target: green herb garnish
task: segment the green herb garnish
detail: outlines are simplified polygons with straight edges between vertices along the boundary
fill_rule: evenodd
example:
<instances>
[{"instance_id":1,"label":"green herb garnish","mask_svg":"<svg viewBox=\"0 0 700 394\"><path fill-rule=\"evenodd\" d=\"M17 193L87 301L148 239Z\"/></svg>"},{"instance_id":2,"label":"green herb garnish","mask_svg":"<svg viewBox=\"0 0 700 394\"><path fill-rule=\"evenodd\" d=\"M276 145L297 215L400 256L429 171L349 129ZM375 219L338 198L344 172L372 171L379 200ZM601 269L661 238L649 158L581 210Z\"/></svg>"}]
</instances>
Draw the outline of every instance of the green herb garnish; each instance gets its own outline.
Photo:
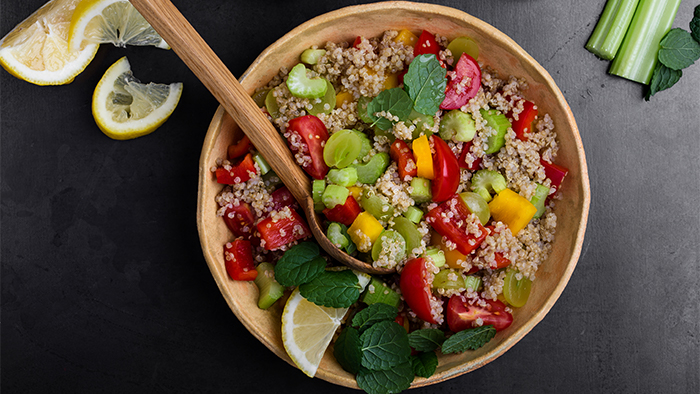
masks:
<instances>
[{"instance_id":1,"label":"green herb garnish","mask_svg":"<svg viewBox=\"0 0 700 394\"><path fill-rule=\"evenodd\" d=\"M362 366L369 369L376 370L387 370L407 362L411 352L408 342L408 337L404 328L392 321L382 321L371 326L361 334L360 339L362 343Z\"/></svg>"},{"instance_id":2,"label":"green herb garnish","mask_svg":"<svg viewBox=\"0 0 700 394\"><path fill-rule=\"evenodd\" d=\"M370 370L365 368L361 368L357 375L356 380L359 387L366 392L370 394L381 394L398 393L409 388L411 383L414 379L414 375L411 363L407 361L388 370Z\"/></svg>"},{"instance_id":3,"label":"green herb garnish","mask_svg":"<svg viewBox=\"0 0 700 394\"><path fill-rule=\"evenodd\" d=\"M689 32L679 28L675 28L670 30L660 42L660 48L658 54L659 61L667 67L674 70L680 70L690 66L700 57L700 43L695 40Z\"/></svg>"},{"instance_id":4,"label":"green herb garnish","mask_svg":"<svg viewBox=\"0 0 700 394\"><path fill-rule=\"evenodd\" d=\"M343 369L353 374L357 374L361 367L362 353L361 348L360 335L357 329L350 327L346 327L340 334L334 345L334 356Z\"/></svg>"},{"instance_id":5,"label":"green herb garnish","mask_svg":"<svg viewBox=\"0 0 700 394\"><path fill-rule=\"evenodd\" d=\"M414 356L411 356L411 363L414 375L422 377L428 378L434 374L436 370L438 364L438 360L437 355L432 351L424 352Z\"/></svg>"},{"instance_id":6,"label":"green herb garnish","mask_svg":"<svg viewBox=\"0 0 700 394\"><path fill-rule=\"evenodd\" d=\"M694 16L689 25L691 30L691 36L698 42L700 42L700 5L699 5L695 7L694 12Z\"/></svg>"},{"instance_id":7,"label":"green herb garnish","mask_svg":"<svg viewBox=\"0 0 700 394\"><path fill-rule=\"evenodd\" d=\"M679 80L682 75L682 70L672 70L660 63L655 68L654 72L645 96L645 100L648 101L653 94L671 87Z\"/></svg>"},{"instance_id":8,"label":"green herb garnish","mask_svg":"<svg viewBox=\"0 0 700 394\"><path fill-rule=\"evenodd\" d=\"M438 110L445 97L445 91L447 82L446 75L446 69L441 66L435 55L431 54L418 55L410 64L408 71L404 77L404 86L406 91L413 102L415 111L427 115L434 116Z\"/></svg>"},{"instance_id":9,"label":"green herb garnish","mask_svg":"<svg viewBox=\"0 0 700 394\"><path fill-rule=\"evenodd\" d=\"M375 324L382 321L394 321L398 315L398 311L396 307L382 303L375 303L362 310L355 315L352 320L352 325L357 328L360 332L364 332L366 329Z\"/></svg>"},{"instance_id":10,"label":"green herb garnish","mask_svg":"<svg viewBox=\"0 0 700 394\"><path fill-rule=\"evenodd\" d=\"M496 332L495 328L491 325L484 326L467 329L454 334L445 341L442 346L442 354L459 353L468 350L475 350L481 347L489 341L495 336Z\"/></svg>"},{"instance_id":11,"label":"green herb garnish","mask_svg":"<svg viewBox=\"0 0 700 394\"><path fill-rule=\"evenodd\" d=\"M344 270L342 271L324 271L310 281L299 286L300 291L302 296L308 300L318 305L333 308L345 308L349 307L359 299L361 287L357 276L350 270Z\"/></svg>"},{"instance_id":12,"label":"green herb garnish","mask_svg":"<svg viewBox=\"0 0 700 394\"><path fill-rule=\"evenodd\" d=\"M367 105L367 111L374 124L382 130L387 130L392 128L393 124L400 121L405 121L409 116L413 108L413 102L407 93L402 88L391 88L393 89L384 90ZM375 114L384 112L385 116L378 116Z\"/></svg>"},{"instance_id":13,"label":"green herb garnish","mask_svg":"<svg viewBox=\"0 0 700 394\"><path fill-rule=\"evenodd\" d=\"M429 352L437 349L442 345L445 340L445 335L443 331L438 329L422 329L411 332L408 336L410 346L418 351L425 352Z\"/></svg>"},{"instance_id":14,"label":"green herb garnish","mask_svg":"<svg viewBox=\"0 0 700 394\"><path fill-rule=\"evenodd\" d=\"M319 249L317 244L310 242L302 242L292 247L280 258L275 267L275 278L277 282L284 286L296 286L310 281L324 271L326 264L326 260L319 256Z\"/></svg>"}]
</instances>

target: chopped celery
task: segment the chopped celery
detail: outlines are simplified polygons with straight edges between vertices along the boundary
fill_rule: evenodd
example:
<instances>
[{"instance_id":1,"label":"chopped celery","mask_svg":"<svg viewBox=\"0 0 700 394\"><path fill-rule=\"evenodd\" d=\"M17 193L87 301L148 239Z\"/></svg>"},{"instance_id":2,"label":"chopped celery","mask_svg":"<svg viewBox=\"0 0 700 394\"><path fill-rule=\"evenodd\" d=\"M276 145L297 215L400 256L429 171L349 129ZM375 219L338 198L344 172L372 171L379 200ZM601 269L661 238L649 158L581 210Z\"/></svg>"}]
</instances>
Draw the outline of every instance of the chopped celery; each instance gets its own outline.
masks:
<instances>
[{"instance_id":1,"label":"chopped celery","mask_svg":"<svg viewBox=\"0 0 700 394\"><path fill-rule=\"evenodd\" d=\"M326 207L323 203L322 197L325 190L326 186L325 180L318 180L314 179L312 183L312 198L314 202L314 207L316 211L321 211Z\"/></svg>"},{"instance_id":2,"label":"chopped celery","mask_svg":"<svg viewBox=\"0 0 700 394\"><path fill-rule=\"evenodd\" d=\"M358 156L362 148L362 142L360 138L354 130L345 129L333 133L326 142L323 152L324 162L330 167L344 168L351 164Z\"/></svg>"},{"instance_id":3,"label":"chopped celery","mask_svg":"<svg viewBox=\"0 0 700 394\"><path fill-rule=\"evenodd\" d=\"M480 277L476 276L471 276L471 275L465 277L465 287L466 289L470 289L474 291L478 291L480 288L482 283L482 279Z\"/></svg>"},{"instance_id":4,"label":"chopped celery","mask_svg":"<svg viewBox=\"0 0 700 394\"><path fill-rule=\"evenodd\" d=\"M609 73L644 84L649 84L654 69L657 62L657 56L661 39L667 34L671 27L680 4L680 0L640 0L631 23L620 48L611 65Z\"/></svg>"},{"instance_id":5,"label":"chopped celery","mask_svg":"<svg viewBox=\"0 0 700 394\"><path fill-rule=\"evenodd\" d=\"M333 209L337 205L341 205L345 203L349 195L349 190L345 187L331 184L326 187L323 193L322 198L323 204L329 209Z\"/></svg>"},{"instance_id":6,"label":"chopped celery","mask_svg":"<svg viewBox=\"0 0 700 394\"><path fill-rule=\"evenodd\" d=\"M449 140L467 142L472 140L475 136L476 130L475 122L471 115L456 109L457 110L452 110L445 114L440 123L439 132L440 137L445 140Z\"/></svg>"},{"instance_id":7,"label":"chopped celery","mask_svg":"<svg viewBox=\"0 0 700 394\"><path fill-rule=\"evenodd\" d=\"M301 55L300 60L304 63L311 65L317 64L320 58L326 54L326 50L322 49L316 49L310 48L303 51Z\"/></svg>"},{"instance_id":8,"label":"chopped celery","mask_svg":"<svg viewBox=\"0 0 700 394\"><path fill-rule=\"evenodd\" d=\"M465 276L461 273L451 269L444 269L436 274L433 280L432 287L435 288L449 289L456 290L465 288Z\"/></svg>"},{"instance_id":9,"label":"chopped celery","mask_svg":"<svg viewBox=\"0 0 700 394\"><path fill-rule=\"evenodd\" d=\"M347 167L342 169L330 169L327 175L329 181L334 184L346 187L353 186L357 182L358 178L357 170L352 167Z\"/></svg>"},{"instance_id":10,"label":"chopped celery","mask_svg":"<svg viewBox=\"0 0 700 394\"><path fill-rule=\"evenodd\" d=\"M395 291L386 285L386 283L373 276L369 284L361 297L361 301L369 305L377 303L384 303L398 308L401 302L400 295Z\"/></svg>"},{"instance_id":11,"label":"chopped celery","mask_svg":"<svg viewBox=\"0 0 700 394\"><path fill-rule=\"evenodd\" d=\"M262 175L264 175L268 173L271 169L270 165L267 162L262 156L260 153L256 153L253 155L253 159L258 166Z\"/></svg>"},{"instance_id":12,"label":"chopped celery","mask_svg":"<svg viewBox=\"0 0 700 394\"><path fill-rule=\"evenodd\" d=\"M487 202L480 194L472 192L465 192L458 194L462 200L467 206L470 212L475 214L479 219L482 225L486 225L490 217L490 210Z\"/></svg>"},{"instance_id":13,"label":"chopped celery","mask_svg":"<svg viewBox=\"0 0 700 394\"><path fill-rule=\"evenodd\" d=\"M586 45L586 49L603 59L611 60L615 57L636 10L639 0L608 0L603 12L589 40Z\"/></svg>"},{"instance_id":14,"label":"chopped celery","mask_svg":"<svg viewBox=\"0 0 700 394\"><path fill-rule=\"evenodd\" d=\"M537 211L533 218L538 219L544 214L545 210L545 205L546 199L550 192L550 188L537 183L535 192L533 196L530 201L537 209Z\"/></svg>"},{"instance_id":15,"label":"chopped celery","mask_svg":"<svg viewBox=\"0 0 700 394\"><path fill-rule=\"evenodd\" d=\"M414 206L410 206L403 215L410 220L415 223L419 223L424 214L422 210Z\"/></svg>"},{"instance_id":16,"label":"chopped celery","mask_svg":"<svg viewBox=\"0 0 700 394\"><path fill-rule=\"evenodd\" d=\"M291 69L286 80L286 84L291 94L296 97L313 99L322 97L326 94L327 88L327 81L322 78L309 78L307 75L307 70L303 63L299 63Z\"/></svg>"},{"instance_id":17,"label":"chopped celery","mask_svg":"<svg viewBox=\"0 0 700 394\"><path fill-rule=\"evenodd\" d=\"M327 87L327 91L323 97L314 99L310 99L312 106L308 111L310 114L315 116L322 113L326 114L330 114L336 106L336 94L335 89L332 84L328 81L326 81Z\"/></svg>"},{"instance_id":18,"label":"chopped celery","mask_svg":"<svg viewBox=\"0 0 700 394\"><path fill-rule=\"evenodd\" d=\"M425 178L418 177L414 177L411 181L411 186L413 190L410 194L411 198L417 203L421 203L429 201L432 199L431 184L430 180Z\"/></svg>"},{"instance_id":19,"label":"chopped celery","mask_svg":"<svg viewBox=\"0 0 700 394\"><path fill-rule=\"evenodd\" d=\"M491 134L487 139L487 146L484 154L492 154L498 152L505 144L505 136L508 129L512 125L505 115L494 109L487 110L481 109L480 112L482 116L487 123L487 126L494 130L494 134Z\"/></svg>"},{"instance_id":20,"label":"chopped celery","mask_svg":"<svg viewBox=\"0 0 700 394\"><path fill-rule=\"evenodd\" d=\"M433 132L431 129L434 125L434 118L431 116L425 115L413 110L405 123L409 126L412 124L416 127L412 134L412 138L415 139L419 137L423 134L429 136L433 134Z\"/></svg>"},{"instance_id":21,"label":"chopped celery","mask_svg":"<svg viewBox=\"0 0 700 394\"><path fill-rule=\"evenodd\" d=\"M328 225L327 232L327 237L334 245L340 249L346 249L350 243L350 239L343 234L342 228L342 224L336 222L332 222Z\"/></svg>"},{"instance_id":22,"label":"chopped celery","mask_svg":"<svg viewBox=\"0 0 700 394\"><path fill-rule=\"evenodd\" d=\"M487 170L483 169L476 172L471 179L471 190L478 194L487 202L491 201L492 198L490 192L499 193L508 187L504 176L495 170Z\"/></svg>"},{"instance_id":23,"label":"chopped celery","mask_svg":"<svg viewBox=\"0 0 700 394\"><path fill-rule=\"evenodd\" d=\"M274 171L270 170L270 171L263 175L262 178L265 183L266 186L273 187L283 184L281 180L276 174Z\"/></svg>"},{"instance_id":24,"label":"chopped celery","mask_svg":"<svg viewBox=\"0 0 700 394\"><path fill-rule=\"evenodd\" d=\"M274 273L274 267L271 263L263 262L256 267L258 274L254 280L254 282L259 289L258 305L260 309L267 309L275 303L284 293L284 287L275 280Z\"/></svg>"},{"instance_id":25,"label":"chopped celery","mask_svg":"<svg viewBox=\"0 0 700 394\"><path fill-rule=\"evenodd\" d=\"M358 177L358 181L364 184L375 184L379 177L384 173L390 162L390 157L388 153L384 152L379 152L373 156L367 163L352 165L357 171Z\"/></svg>"},{"instance_id":26,"label":"chopped celery","mask_svg":"<svg viewBox=\"0 0 700 394\"><path fill-rule=\"evenodd\" d=\"M362 208L376 218L380 220L387 221L394 215L394 208L385 197L366 191L362 195L359 202Z\"/></svg>"},{"instance_id":27,"label":"chopped celery","mask_svg":"<svg viewBox=\"0 0 700 394\"><path fill-rule=\"evenodd\" d=\"M424 254L425 257L430 259L435 267L439 268L445 265L446 259L444 253L440 248L436 247L430 247L432 248L427 248Z\"/></svg>"},{"instance_id":28,"label":"chopped celery","mask_svg":"<svg viewBox=\"0 0 700 394\"><path fill-rule=\"evenodd\" d=\"M365 133L356 130L352 130L360 137L361 143L361 148L357 158L360 160L358 161L364 161L367 156L372 148L372 143Z\"/></svg>"},{"instance_id":29,"label":"chopped celery","mask_svg":"<svg viewBox=\"0 0 700 394\"><path fill-rule=\"evenodd\" d=\"M388 258L394 261L400 261L404 259L406 255L406 243L403 237L399 232L392 230L384 230L373 245L371 253L372 259L375 261L380 259L381 255L388 255Z\"/></svg>"}]
</instances>

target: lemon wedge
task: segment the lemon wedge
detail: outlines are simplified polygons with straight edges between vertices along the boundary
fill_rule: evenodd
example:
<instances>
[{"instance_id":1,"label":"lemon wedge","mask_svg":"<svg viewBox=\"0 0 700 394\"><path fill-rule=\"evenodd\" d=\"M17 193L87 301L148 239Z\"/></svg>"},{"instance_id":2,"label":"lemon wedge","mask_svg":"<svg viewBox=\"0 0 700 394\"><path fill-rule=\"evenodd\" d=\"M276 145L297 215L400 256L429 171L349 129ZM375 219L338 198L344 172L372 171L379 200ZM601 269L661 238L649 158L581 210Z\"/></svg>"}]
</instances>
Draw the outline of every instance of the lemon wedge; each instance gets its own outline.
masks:
<instances>
[{"instance_id":1,"label":"lemon wedge","mask_svg":"<svg viewBox=\"0 0 700 394\"><path fill-rule=\"evenodd\" d=\"M68 40L68 31L73 12L80 0L51 0L19 24L0 41L0 65L17 78L39 85L60 85L70 83L78 74L82 72L94 57L98 49L98 45L91 44L80 47L76 46L76 52L69 51Z\"/></svg>"},{"instance_id":2,"label":"lemon wedge","mask_svg":"<svg viewBox=\"0 0 700 394\"><path fill-rule=\"evenodd\" d=\"M133 6L128 0L82 0L76 7L70 22L69 35L69 45L72 50L76 50L85 42L94 44L111 43L119 47L123 47L127 45L144 46L154 46L165 49L171 49L168 45Z\"/></svg>"},{"instance_id":3,"label":"lemon wedge","mask_svg":"<svg viewBox=\"0 0 700 394\"><path fill-rule=\"evenodd\" d=\"M308 377L314 377L322 358L334 335L348 311L348 308L332 308L319 306L305 299L297 287L290 296L285 305L282 317L282 339L285 349L292 360ZM362 290L366 287L371 278L369 275L353 271L358 277Z\"/></svg>"},{"instance_id":4,"label":"lemon wedge","mask_svg":"<svg viewBox=\"0 0 700 394\"><path fill-rule=\"evenodd\" d=\"M142 84L134 77L126 57L122 57L109 68L99 82L93 95L92 112L98 126L108 137L119 140L132 139L151 133L167 120L178 104L182 91L182 83L162 84Z\"/></svg>"}]
</instances>

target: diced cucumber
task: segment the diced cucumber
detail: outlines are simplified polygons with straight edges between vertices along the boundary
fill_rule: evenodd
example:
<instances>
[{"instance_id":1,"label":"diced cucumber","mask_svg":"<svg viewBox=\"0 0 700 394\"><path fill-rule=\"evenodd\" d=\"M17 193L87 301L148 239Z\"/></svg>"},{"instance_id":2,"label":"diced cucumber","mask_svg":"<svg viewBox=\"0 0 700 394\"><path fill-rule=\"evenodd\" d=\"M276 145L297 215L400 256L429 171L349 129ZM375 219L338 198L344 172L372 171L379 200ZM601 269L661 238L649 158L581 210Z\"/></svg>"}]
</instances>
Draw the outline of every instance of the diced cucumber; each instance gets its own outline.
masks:
<instances>
[{"instance_id":1,"label":"diced cucumber","mask_svg":"<svg viewBox=\"0 0 700 394\"><path fill-rule=\"evenodd\" d=\"M406 243L403 237L397 231L391 230L384 230L374 244L372 248L371 254L374 261L378 260L382 252L392 254L388 257L393 261L400 261L404 259L406 255Z\"/></svg>"},{"instance_id":2,"label":"diced cucumber","mask_svg":"<svg viewBox=\"0 0 700 394\"><path fill-rule=\"evenodd\" d=\"M413 253L413 250L421 247L421 243L422 235L418 230L416 224L412 222L408 219L404 217L400 216L393 219L394 223L391 227L391 229L397 231L403 237L406 242L406 249L408 254Z\"/></svg>"},{"instance_id":3,"label":"diced cucumber","mask_svg":"<svg viewBox=\"0 0 700 394\"><path fill-rule=\"evenodd\" d=\"M456 290L465 288L465 276L461 273L455 270L449 269L443 269L435 275L432 285L433 288L439 288L451 290Z\"/></svg>"},{"instance_id":4,"label":"diced cucumber","mask_svg":"<svg viewBox=\"0 0 700 394\"><path fill-rule=\"evenodd\" d=\"M361 297L361 301L369 305L377 303L384 303L398 308L401 302L400 295L395 291L386 285L382 280L372 276L369 284Z\"/></svg>"},{"instance_id":5,"label":"diced cucumber","mask_svg":"<svg viewBox=\"0 0 700 394\"><path fill-rule=\"evenodd\" d=\"M312 183L312 198L314 202L314 209L317 211L321 211L325 208L322 197L325 190L326 186L325 180L318 180L314 179Z\"/></svg>"},{"instance_id":6,"label":"diced cucumber","mask_svg":"<svg viewBox=\"0 0 700 394\"><path fill-rule=\"evenodd\" d=\"M327 88L327 81L322 78L309 78L307 75L307 70L303 63L299 63L291 69L286 80L286 84L291 94L296 97L313 99L322 97L326 94Z\"/></svg>"},{"instance_id":7,"label":"diced cucumber","mask_svg":"<svg viewBox=\"0 0 700 394\"><path fill-rule=\"evenodd\" d=\"M358 175L358 181L362 183L371 185L376 183L379 178L384 173L390 162L390 157L388 153L384 152L379 152L373 156L367 163L361 164L355 164L352 166L356 168Z\"/></svg>"},{"instance_id":8,"label":"diced cucumber","mask_svg":"<svg viewBox=\"0 0 700 394\"><path fill-rule=\"evenodd\" d=\"M495 130L495 134L490 135L487 139L487 147L484 153L487 154L492 154L498 152L505 144L505 136L508 129L512 125L505 115L494 109L487 110L481 109L480 112L482 116L486 121L488 126Z\"/></svg>"},{"instance_id":9,"label":"diced cucumber","mask_svg":"<svg viewBox=\"0 0 700 394\"><path fill-rule=\"evenodd\" d=\"M387 221L394 215L394 208L385 197L373 193L366 190L362 194L359 203L363 209L379 220Z\"/></svg>"},{"instance_id":10,"label":"diced cucumber","mask_svg":"<svg viewBox=\"0 0 700 394\"><path fill-rule=\"evenodd\" d=\"M260 169L261 175L265 175L266 174L271 170L271 167L260 153L256 153L253 155L253 159Z\"/></svg>"},{"instance_id":11,"label":"diced cucumber","mask_svg":"<svg viewBox=\"0 0 700 394\"><path fill-rule=\"evenodd\" d=\"M277 282L274 277L274 267L271 263L263 262L256 267L258 274L254 280L254 282L259 289L258 305L260 309L267 309L274 304L277 300L283 296L284 292L284 287Z\"/></svg>"},{"instance_id":12,"label":"diced cucumber","mask_svg":"<svg viewBox=\"0 0 700 394\"><path fill-rule=\"evenodd\" d=\"M331 184L326 187L323 193L322 198L323 204L329 209L333 209L337 205L341 205L345 203L349 195L349 190L345 187Z\"/></svg>"},{"instance_id":13,"label":"diced cucumber","mask_svg":"<svg viewBox=\"0 0 700 394\"><path fill-rule=\"evenodd\" d=\"M537 219L541 218L545 211L545 207L546 199L550 192L550 188L545 186L538 183L534 194L530 201L537 209L537 211L533 218Z\"/></svg>"},{"instance_id":14,"label":"diced cucumber","mask_svg":"<svg viewBox=\"0 0 700 394\"><path fill-rule=\"evenodd\" d=\"M487 202L480 194L472 192L465 192L458 194L462 200L467 206L470 212L475 214L479 219L482 225L486 225L490 218L490 210Z\"/></svg>"},{"instance_id":15,"label":"diced cucumber","mask_svg":"<svg viewBox=\"0 0 700 394\"><path fill-rule=\"evenodd\" d=\"M422 210L414 206L410 206L403 215L410 220L415 223L419 223L424 214Z\"/></svg>"},{"instance_id":16,"label":"diced cucumber","mask_svg":"<svg viewBox=\"0 0 700 394\"><path fill-rule=\"evenodd\" d=\"M309 114L316 116L321 113L330 114L336 106L336 94L335 89L332 84L328 81L326 81L327 85L327 90L324 96L319 99L311 99L312 104L312 108L308 110ZM315 101L320 100L319 103Z\"/></svg>"},{"instance_id":17,"label":"diced cucumber","mask_svg":"<svg viewBox=\"0 0 700 394\"><path fill-rule=\"evenodd\" d=\"M279 107L276 98L274 94L275 89L270 89L265 98L265 107L272 118L275 119L280 117Z\"/></svg>"},{"instance_id":18,"label":"diced cucumber","mask_svg":"<svg viewBox=\"0 0 700 394\"><path fill-rule=\"evenodd\" d=\"M471 115L463 112L458 109L450 111L444 115L440 123L439 130L439 134L442 139L465 142L471 141L474 137L476 132L476 127L475 122Z\"/></svg>"},{"instance_id":19,"label":"diced cucumber","mask_svg":"<svg viewBox=\"0 0 700 394\"><path fill-rule=\"evenodd\" d=\"M326 142L323 152L324 161L329 167L344 168L351 164L358 156L362 148L362 140L354 130L345 129L333 133Z\"/></svg>"},{"instance_id":20,"label":"diced cucumber","mask_svg":"<svg viewBox=\"0 0 700 394\"><path fill-rule=\"evenodd\" d=\"M313 65L317 64L320 58L326 54L326 50L322 49L316 49L310 48L303 51L300 58L301 61L309 65Z\"/></svg>"},{"instance_id":21,"label":"diced cucumber","mask_svg":"<svg viewBox=\"0 0 700 394\"><path fill-rule=\"evenodd\" d=\"M358 179L357 170L352 167L347 167L342 169L330 169L327 175L329 181L334 184L342 186L347 187L355 185Z\"/></svg>"},{"instance_id":22,"label":"diced cucumber","mask_svg":"<svg viewBox=\"0 0 700 394\"><path fill-rule=\"evenodd\" d=\"M421 203L430 201L432 199L431 184L430 180L425 178L418 177L414 177L411 181L411 186L413 190L410 195L413 200L417 203Z\"/></svg>"},{"instance_id":23,"label":"diced cucumber","mask_svg":"<svg viewBox=\"0 0 700 394\"><path fill-rule=\"evenodd\" d=\"M425 257L430 259L435 267L441 268L446 263L446 259L444 253L440 248L436 247L430 247L432 248L427 248L424 254Z\"/></svg>"},{"instance_id":24,"label":"diced cucumber","mask_svg":"<svg viewBox=\"0 0 700 394\"><path fill-rule=\"evenodd\" d=\"M505 177L497 171L483 169L476 172L471 179L471 189L482 197L487 202L491 201L492 197L490 193L493 192L497 194L507 188L507 183Z\"/></svg>"}]
</instances>

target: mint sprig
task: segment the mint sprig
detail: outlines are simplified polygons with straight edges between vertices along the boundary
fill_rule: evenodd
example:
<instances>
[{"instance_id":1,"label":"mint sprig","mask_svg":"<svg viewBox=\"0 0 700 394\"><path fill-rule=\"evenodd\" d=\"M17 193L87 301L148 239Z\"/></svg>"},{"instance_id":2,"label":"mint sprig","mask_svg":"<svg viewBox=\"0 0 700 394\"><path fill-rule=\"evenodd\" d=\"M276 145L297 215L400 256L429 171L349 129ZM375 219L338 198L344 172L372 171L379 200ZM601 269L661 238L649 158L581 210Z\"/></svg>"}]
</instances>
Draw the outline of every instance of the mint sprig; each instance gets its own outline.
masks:
<instances>
[{"instance_id":1,"label":"mint sprig","mask_svg":"<svg viewBox=\"0 0 700 394\"><path fill-rule=\"evenodd\" d=\"M343 369L353 374L357 374L361 367L362 354L361 347L360 335L357 329L350 327L346 327L340 334L334 345L334 356Z\"/></svg>"},{"instance_id":2,"label":"mint sprig","mask_svg":"<svg viewBox=\"0 0 700 394\"><path fill-rule=\"evenodd\" d=\"M700 42L700 5L699 5L695 7L694 12L694 16L689 25L691 30L691 34L692 38L696 40L698 42Z\"/></svg>"},{"instance_id":3,"label":"mint sprig","mask_svg":"<svg viewBox=\"0 0 700 394\"><path fill-rule=\"evenodd\" d=\"M414 375L422 377L428 378L434 374L436 370L438 364L438 360L437 355L432 351L424 352L417 355L411 355L411 363Z\"/></svg>"},{"instance_id":4,"label":"mint sprig","mask_svg":"<svg viewBox=\"0 0 700 394\"><path fill-rule=\"evenodd\" d=\"M275 267L275 278L277 282L284 286L296 286L310 281L324 271L326 264L326 260L319 256L319 249L317 244L309 242L302 242L287 250L277 263Z\"/></svg>"},{"instance_id":5,"label":"mint sprig","mask_svg":"<svg viewBox=\"0 0 700 394\"><path fill-rule=\"evenodd\" d=\"M352 325L357 328L360 332L364 332L366 329L375 324L382 321L394 321L398 314L398 310L393 306L381 303L375 303L362 310L355 315L352 320Z\"/></svg>"},{"instance_id":6,"label":"mint sprig","mask_svg":"<svg viewBox=\"0 0 700 394\"><path fill-rule=\"evenodd\" d=\"M645 100L648 102L651 96L660 91L670 88L679 80L682 75L682 70L673 70L660 63L658 63L655 68L651 79L649 87L645 96Z\"/></svg>"},{"instance_id":7,"label":"mint sprig","mask_svg":"<svg viewBox=\"0 0 700 394\"><path fill-rule=\"evenodd\" d=\"M463 330L456 333L447 339L442 346L442 354L459 353L468 350L475 350L483 346L495 336L496 331L492 324Z\"/></svg>"},{"instance_id":8,"label":"mint sprig","mask_svg":"<svg viewBox=\"0 0 700 394\"><path fill-rule=\"evenodd\" d=\"M392 321L381 321L367 329L360 337L362 344L362 366L369 369L376 370L383 370L390 369L408 361L411 352L408 342L408 337L404 328Z\"/></svg>"},{"instance_id":9,"label":"mint sprig","mask_svg":"<svg viewBox=\"0 0 700 394\"><path fill-rule=\"evenodd\" d=\"M438 329L421 329L411 332L408 336L410 346L417 351L426 352L430 352L439 348L445 340L445 335L443 331Z\"/></svg>"},{"instance_id":10,"label":"mint sprig","mask_svg":"<svg viewBox=\"0 0 700 394\"><path fill-rule=\"evenodd\" d=\"M404 87L409 96L412 100L416 111L425 115L434 116L438 110L445 97L445 91L447 83L446 74L446 69L442 67L434 54L424 54L416 57L410 64L407 72L404 77Z\"/></svg>"},{"instance_id":11,"label":"mint sprig","mask_svg":"<svg viewBox=\"0 0 700 394\"><path fill-rule=\"evenodd\" d=\"M345 270L341 271L323 271L317 276L309 282L299 285L300 294L309 301L321 306L336 308L345 308L349 307L359 299L361 286L357 277L351 270Z\"/></svg>"},{"instance_id":12,"label":"mint sprig","mask_svg":"<svg viewBox=\"0 0 700 394\"><path fill-rule=\"evenodd\" d=\"M393 89L384 90L367 105L367 111L374 124L382 130L388 130L398 121L405 121L409 116L413 107L413 102L407 93L402 88L391 88ZM384 116L377 116L376 114L383 112L389 115ZM390 114L392 119L388 119ZM397 119L392 118L397 117Z\"/></svg>"},{"instance_id":13,"label":"mint sprig","mask_svg":"<svg viewBox=\"0 0 700 394\"><path fill-rule=\"evenodd\" d=\"M679 28L674 28L669 31L660 42L660 48L658 54L658 60L667 67L674 70L681 70L688 67L700 58L700 43L694 39L689 32Z\"/></svg>"},{"instance_id":14,"label":"mint sprig","mask_svg":"<svg viewBox=\"0 0 700 394\"><path fill-rule=\"evenodd\" d=\"M359 387L366 392L370 394L381 394L398 393L409 388L411 383L414 379L414 375L411 363L408 360L388 370L373 370L361 368L357 375L356 380Z\"/></svg>"}]
</instances>

